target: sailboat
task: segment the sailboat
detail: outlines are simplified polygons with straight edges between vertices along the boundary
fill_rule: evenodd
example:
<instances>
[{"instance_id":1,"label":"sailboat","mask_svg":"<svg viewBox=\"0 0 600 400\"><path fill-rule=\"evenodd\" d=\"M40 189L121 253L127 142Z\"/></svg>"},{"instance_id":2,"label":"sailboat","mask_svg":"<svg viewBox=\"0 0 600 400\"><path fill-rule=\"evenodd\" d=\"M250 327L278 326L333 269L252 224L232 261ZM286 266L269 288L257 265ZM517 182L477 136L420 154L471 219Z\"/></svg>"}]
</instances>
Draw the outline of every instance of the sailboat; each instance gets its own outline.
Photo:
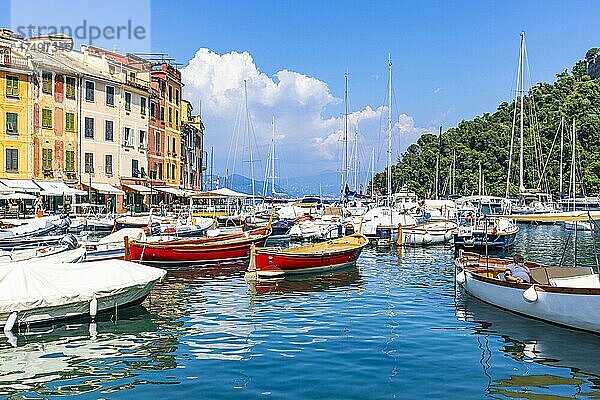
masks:
<instances>
[{"instance_id":1,"label":"sailboat","mask_svg":"<svg viewBox=\"0 0 600 400\"><path fill-rule=\"evenodd\" d=\"M414 199L414 208L417 208L416 196L412 197L410 192L401 193L395 198L402 201L402 207L395 207L392 192L392 179L391 175L392 159L392 67L391 56L388 56L389 74L388 97L388 119L387 134L388 138L387 149L387 195L382 205L373 208L364 214L362 231L365 236L371 239L376 240L378 244L390 244L396 242L398 235L398 226L416 225L416 219L410 213L413 203L412 201L403 201L406 199Z\"/></svg>"},{"instance_id":2,"label":"sailboat","mask_svg":"<svg viewBox=\"0 0 600 400\"><path fill-rule=\"evenodd\" d=\"M571 160L571 174L570 181L572 201L572 211L575 212L576 210L576 205L575 201L576 197L576 141L575 118L573 121L571 136L572 143ZM590 221L565 220L564 225L567 230L594 231L594 224Z\"/></svg>"},{"instance_id":3,"label":"sailboat","mask_svg":"<svg viewBox=\"0 0 600 400\"><path fill-rule=\"evenodd\" d=\"M525 145L524 130L525 74L525 60L527 55L525 44L525 33L521 31L519 65L516 82L516 88L515 107L513 117L513 122L511 132L511 138L506 185L506 197L509 198L510 192L510 178L514 144L514 140L517 118L517 106L519 108L519 187L518 204L513 207L513 213L518 214L533 214L559 212L558 204L553 201L552 195L541 190L541 186L544 176L540 176L537 187L532 189L526 188L524 178L524 153ZM536 157L541 158L541 148L540 143L535 142L534 147L536 153Z\"/></svg>"}]
</instances>

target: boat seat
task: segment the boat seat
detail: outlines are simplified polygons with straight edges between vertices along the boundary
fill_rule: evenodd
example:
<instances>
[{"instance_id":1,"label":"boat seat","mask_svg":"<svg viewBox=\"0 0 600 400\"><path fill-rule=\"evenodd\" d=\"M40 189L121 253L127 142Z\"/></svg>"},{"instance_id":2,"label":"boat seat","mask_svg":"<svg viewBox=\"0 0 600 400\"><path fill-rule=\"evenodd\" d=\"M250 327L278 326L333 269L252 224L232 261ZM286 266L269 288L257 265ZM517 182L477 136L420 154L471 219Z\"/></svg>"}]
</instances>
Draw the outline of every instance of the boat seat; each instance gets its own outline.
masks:
<instances>
[{"instance_id":1,"label":"boat seat","mask_svg":"<svg viewBox=\"0 0 600 400\"><path fill-rule=\"evenodd\" d=\"M550 278L549 281L551 286L565 287L576 288L600 288L600 279L598 274L589 274L591 275L574 276L562 278Z\"/></svg>"},{"instance_id":2,"label":"boat seat","mask_svg":"<svg viewBox=\"0 0 600 400\"><path fill-rule=\"evenodd\" d=\"M540 267L536 268L530 268L530 275L536 283L544 285L552 285L551 280L564 278L577 277L591 275L594 273L592 268L588 267Z\"/></svg>"}]
</instances>

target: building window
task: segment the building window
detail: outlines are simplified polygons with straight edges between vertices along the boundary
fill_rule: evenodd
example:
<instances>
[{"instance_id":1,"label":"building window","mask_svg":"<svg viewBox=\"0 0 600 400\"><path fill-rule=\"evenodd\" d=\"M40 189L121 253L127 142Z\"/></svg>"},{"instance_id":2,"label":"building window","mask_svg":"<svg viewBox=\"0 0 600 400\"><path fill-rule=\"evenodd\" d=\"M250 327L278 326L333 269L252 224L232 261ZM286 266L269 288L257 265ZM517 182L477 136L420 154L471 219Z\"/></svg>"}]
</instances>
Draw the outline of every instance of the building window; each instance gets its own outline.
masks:
<instances>
[{"instance_id":1,"label":"building window","mask_svg":"<svg viewBox=\"0 0 600 400\"><path fill-rule=\"evenodd\" d=\"M9 172L18 172L18 150L16 149L6 149L6 171Z\"/></svg>"},{"instance_id":2,"label":"building window","mask_svg":"<svg viewBox=\"0 0 600 400\"><path fill-rule=\"evenodd\" d=\"M180 100L180 94L179 89L176 89L175 92L175 102L177 106L179 106Z\"/></svg>"},{"instance_id":3,"label":"building window","mask_svg":"<svg viewBox=\"0 0 600 400\"><path fill-rule=\"evenodd\" d=\"M156 118L156 103L152 102L151 103L151 107L150 105L151 111L150 109L151 115L152 118Z\"/></svg>"},{"instance_id":4,"label":"building window","mask_svg":"<svg viewBox=\"0 0 600 400\"><path fill-rule=\"evenodd\" d=\"M88 81L86 81L85 98L86 101L90 102L94 102L94 94L95 86L94 82Z\"/></svg>"},{"instance_id":5,"label":"building window","mask_svg":"<svg viewBox=\"0 0 600 400\"><path fill-rule=\"evenodd\" d=\"M130 111L131 109L131 93L127 92L125 92L125 109L126 111Z\"/></svg>"},{"instance_id":6,"label":"building window","mask_svg":"<svg viewBox=\"0 0 600 400\"><path fill-rule=\"evenodd\" d=\"M6 79L6 96L13 97L18 97L19 95L19 78L15 76L8 76L7 74Z\"/></svg>"},{"instance_id":7,"label":"building window","mask_svg":"<svg viewBox=\"0 0 600 400\"><path fill-rule=\"evenodd\" d=\"M42 72L42 92L46 94L52 94L52 73L50 72Z\"/></svg>"},{"instance_id":8,"label":"building window","mask_svg":"<svg viewBox=\"0 0 600 400\"><path fill-rule=\"evenodd\" d=\"M176 155L177 151L176 146L176 140L174 136L172 139L172 150L174 155Z\"/></svg>"},{"instance_id":9,"label":"building window","mask_svg":"<svg viewBox=\"0 0 600 400\"><path fill-rule=\"evenodd\" d=\"M168 121L169 125L172 125L172 109L170 106L168 109Z\"/></svg>"},{"instance_id":10,"label":"building window","mask_svg":"<svg viewBox=\"0 0 600 400\"><path fill-rule=\"evenodd\" d=\"M105 141L112 141L114 140L113 131L113 121L111 120L105 120Z\"/></svg>"},{"instance_id":11,"label":"building window","mask_svg":"<svg viewBox=\"0 0 600 400\"><path fill-rule=\"evenodd\" d=\"M94 173L94 154L92 153L87 153L87 151L84 155L84 172L87 173Z\"/></svg>"},{"instance_id":12,"label":"building window","mask_svg":"<svg viewBox=\"0 0 600 400\"><path fill-rule=\"evenodd\" d=\"M164 107L161 107L160 112L160 117L161 121L163 121L164 123L165 117Z\"/></svg>"},{"instance_id":13,"label":"building window","mask_svg":"<svg viewBox=\"0 0 600 400\"><path fill-rule=\"evenodd\" d=\"M68 149L65 153L65 171L68 172L74 172L75 170L75 152Z\"/></svg>"},{"instance_id":14,"label":"building window","mask_svg":"<svg viewBox=\"0 0 600 400\"><path fill-rule=\"evenodd\" d=\"M179 126L179 110L175 110L175 121L176 127L178 130Z\"/></svg>"},{"instance_id":15,"label":"building window","mask_svg":"<svg viewBox=\"0 0 600 400\"><path fill-rule=\"evenodd\" d=\"M141 148L145 148L146 133L144 130L140 130L139 133L139 147Z\"/></svg>"},{"instance_id":16,"label":"building window","mask_svg":"<svg viewBox=\"0 0 600 400\"><path fill-rule=\"evenodd\" d=\"M94 119L89 117L85 117L85 138L88 138L93 139L94 137Z\"/></svg>"},{"instance_id":17,"label":"building window","mask_svg":"<svg viewBox=\"0 0 600 400\"><path fill-rule=\"evenodd\" d=\"M105 174L108 176L112 176L113 172L112 161L113 163L113 156L110 154L106 154L105 157Z\"/></svg>"},{"instance_id":18,"label":"building window","mask_svg":"<svg viewBox=\"0 0 600 400\"><path fill-rule=\"evenodd\" d=\"M106 86L106 105L109 106L114 106L114 100L115 88L111 86Z\"/></svg>"},{"instance_id":19,"label":"building window","mask_svg":"<svg viewBox=\"0 0 600 400\"><path fill-rule=\"evenodd\" d=\"M146 98L142 97L140 99L140 111L141 115L146 115Z\"/></svg>"},{"instance_id":20,"label":"building window","mask_svg":"<svg viewBox=\"0 0 600 400\"><path fill-rule=\"evenodd\" d=\"M53 124L52 123L52 110L50 109L42 109L42 127L47 129L51 129Z\"/></svg>"},{"instance_id":21,"label":"building window","mask_svg":"<svg viewBox=\"0 0 600 400\"><path fill-rule=\"evenodd\" d=\"M75 99L75 88L76 82L75 78L71 77L65 77L65 94L66 98L71 99Z\"/></svg>"},{"instance_id":22,"label":"building window","mask_svg":"<svg viewBox=\"0 0 600 400\"><path fill-rule=\"evenodd\" d=\"M166 165L166 179L169 180L170 178L170 165L168 162Z\"/></svg>"},{"instance_id":23,"label":"building window","mask_svg":"<svg viewBox=\"0 0 600 400\"><path fill-rule=\"evenodd\" d=\"M169 102L172 102L172 96L173 88L170 84L168 87L168 98Z\"/></svg>"},{"instance_id":24,"label":"building window","mask_svg":"<svg viewBox=\"0 0 600 400\"><path fill-rule=\"evenodd\" d=\"M161 148L161 140L160 133L159 131L155 131L155 152L159 155L161 151L160 146Z\"/></svg>"},{"instance_id":25,"label":"building window","mask_svg":"<svg viewBox=\"0 0 600 400\"><path fill-rule=\"evenodd\" d=\"M18 114L16 113L8 113L7 111L6 116L6 132L9 133L16 134L18 131Z\"/></svg>"},{"instance_id":26,"label":"building window","mask_svg":"<svg viewBox=\"0 0 600 400\"><path fill-rule=\"evenodd\" d=\"M174 162L172 165L172 179L174 180L176 177L176 165Z\"/></svg>"},{"instance_id":27,"label":"building window","mask_svg":"<svg viewBox=\"0 0 600 400\"><path fill-rule=\"evenodd\" d=\"M69 112L65 113L65 130L69 132L75 132L75 122L74 113L70 113Z\"/></svg>"},{"instance_id":28,"label":"building window","mask_svg":"<svg viewBox=\"0 0 600 400\"><path fill-rule=\"evenodd\" d=\"M133 145L133 138L131 134L131 128L127 127L124 127L123 134L123 145L132 147Z\"/></svg>"},{"instance_id":29,"label":"building window","mask_svg":"<svg viewBox=\"0 0 600 400\"><path fill-rule=\"evenodd\" d=\"M52 167L53 161L53 154L52 149L49 149L45 148L43 149L42 150L42 169L45 171L50 171L54 168Z\"/></svg>"},{"instance_id":30,"label":"building window","mask_svg":"<svg viewBox=\"0 0 600 400\"><path fill-rule=\"evenodd\" d=\"M161 180L163 179L163 168L162 163L158 163L156 164L157 170L158 179Z\"/></svg>"},{"instance_id":31,"label":"building window","mask_svg":"<svg viewBox=\"0 0 600 400\"><path fill-rule=\"evenodd\" d=\"M132 161L132 177L139 177L139 172L140 174L139 168L139 164L138 160L134 159Z\"/></svg>"}]
</instances>

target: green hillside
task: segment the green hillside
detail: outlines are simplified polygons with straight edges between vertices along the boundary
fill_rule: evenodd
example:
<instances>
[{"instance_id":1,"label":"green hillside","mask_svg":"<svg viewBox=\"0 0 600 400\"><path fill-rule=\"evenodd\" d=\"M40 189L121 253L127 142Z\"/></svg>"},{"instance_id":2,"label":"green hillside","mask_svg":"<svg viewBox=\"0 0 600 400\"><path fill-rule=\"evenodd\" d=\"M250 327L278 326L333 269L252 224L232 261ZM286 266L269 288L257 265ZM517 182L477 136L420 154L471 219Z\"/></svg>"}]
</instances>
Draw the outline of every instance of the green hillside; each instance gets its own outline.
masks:
<instances>
[{"instance_id":1,"label":"green hillside","mask_svg":"<svg viewBox=\"0 0 600 400\"><path fill-rule=\"evenodd\" d=\"M560 136L556 139L552 153L550 151L562 118L566 119L565 135L564 190L568 187L570 166L570 128L574 117L576 122L578 163L578 181L582 181L587 195L600 193L600 79L592 79L586 73L586 60L594 59L600 50L596 48L588 51L586 59L577 62L570 72L565 71L557 75L556 81L552 83L539 83L531 88L524 101L526 115L524 119L525 133L525 185L528 189L537 187L544 164L551 153L542 182L541 188L558 195L559 157ZM480 161L485 179L486 194L501 195L505 193L514 105L503 102L494 113L487 113L472 120L464 120L438 137L431 134L422 135L417 142L411 145L392 168L393 192L405 185L421 196L429 196L434 192L435 169L437 155L440 150L440 189L448 178L454 150L456 155L455 194L469 195L478 191ZM519 115L515 134L511 183L511 195L518 193L518 159ZM380 193L386 193L386 171L375 175L375 189ZM443 194L450 194L448 186Z\"/></svg>"}]
</instances>

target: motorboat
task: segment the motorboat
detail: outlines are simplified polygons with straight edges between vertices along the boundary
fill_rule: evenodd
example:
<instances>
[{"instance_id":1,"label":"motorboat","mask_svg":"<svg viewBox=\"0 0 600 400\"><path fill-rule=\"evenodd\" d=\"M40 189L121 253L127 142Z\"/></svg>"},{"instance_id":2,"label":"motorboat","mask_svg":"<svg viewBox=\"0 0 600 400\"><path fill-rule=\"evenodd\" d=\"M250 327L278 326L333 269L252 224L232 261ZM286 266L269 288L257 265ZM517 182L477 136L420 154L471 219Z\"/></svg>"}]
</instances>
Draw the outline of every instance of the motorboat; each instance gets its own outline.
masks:
<instances>
[{"instance_id":1,"label":"motorboat","mask_svg":"<svg viewBox=\"0 0 600 400\"><path fill-rule=\"evenodd\" d=\"M146 235L143 229L137 228L125 228L103 237L96 241L84 241L82 245L87 251L85 261L95 261L113 259L123 259L125 255L125 236L132 240L146 241Z\"/></svg>"},{"instance_id":2,"label":"motorboat","mask_svg":"<svg viewBox=\"0 0 600 400\"><path fill-rule=\"evenodd\" d=\"M399 227L397 245L418 246L447 243L452 239L454 230L458 227L457 222L447 220L443 221L434 221L426 222L413 226Z\"/></svg>"},{"instance_id":3,"label":"motorboat","mask_svg":"<svg viewBox=\"0 0 600 400\"><path fill-rule=\"evenodd\" d=\"M98 313L141 303L150 292L154 285L166 275L166 271L121 260L110 260L94 263L78 263L74 264L17 262L0 269L0 325L7 333L23 324L46 323L64 319L88 316L94 319Z\"/></svg>"}]
</instances>

